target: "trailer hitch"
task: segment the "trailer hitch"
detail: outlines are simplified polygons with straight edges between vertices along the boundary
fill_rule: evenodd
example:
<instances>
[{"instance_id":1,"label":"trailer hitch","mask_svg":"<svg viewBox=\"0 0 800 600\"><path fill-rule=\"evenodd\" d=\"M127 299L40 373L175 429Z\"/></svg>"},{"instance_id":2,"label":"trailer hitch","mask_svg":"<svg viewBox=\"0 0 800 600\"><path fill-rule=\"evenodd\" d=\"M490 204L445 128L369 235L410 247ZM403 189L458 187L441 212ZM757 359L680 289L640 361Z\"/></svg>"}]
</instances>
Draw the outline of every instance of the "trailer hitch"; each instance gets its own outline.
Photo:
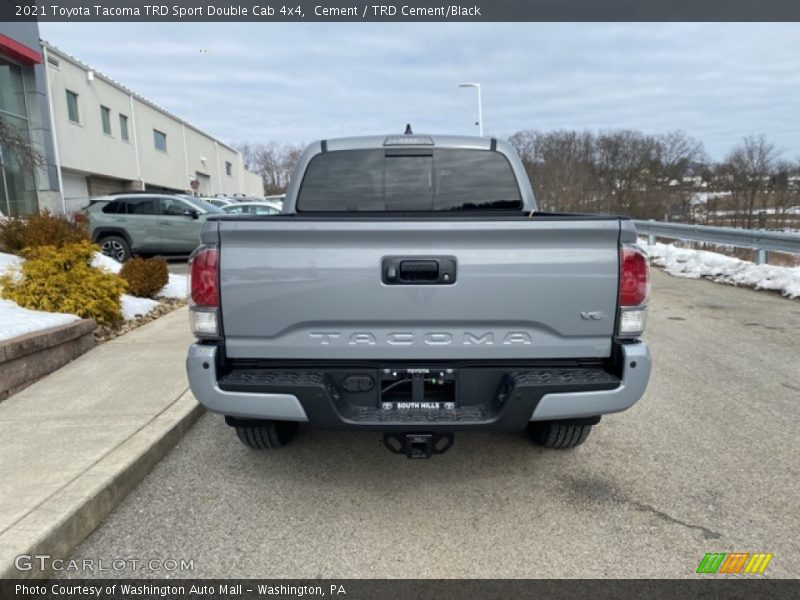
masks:
<instances>
[{"instance_id":1,"label":"trailer hitch","mask_svg":"<svg viewBox=\"0 0 800 600\"><path fill-rule=\"evenodd\" d=\"M384 433L383 444L394 454L404 454L410 459L429 459L434 454L442 454L451 448L454 442L454 436L452 432L445 433Z\"/></svg>"}]
</instances>

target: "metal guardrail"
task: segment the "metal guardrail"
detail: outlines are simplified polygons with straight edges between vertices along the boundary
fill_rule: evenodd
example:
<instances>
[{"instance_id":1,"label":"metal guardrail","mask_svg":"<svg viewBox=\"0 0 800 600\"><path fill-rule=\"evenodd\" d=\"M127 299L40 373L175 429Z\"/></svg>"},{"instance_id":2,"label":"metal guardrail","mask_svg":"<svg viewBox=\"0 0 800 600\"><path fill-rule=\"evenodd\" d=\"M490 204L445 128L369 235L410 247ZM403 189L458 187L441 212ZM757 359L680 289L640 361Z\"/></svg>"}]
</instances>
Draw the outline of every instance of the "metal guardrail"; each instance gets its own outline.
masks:
<instances>
[{"instance_id":1,"label":"metal guardrail","mask_svg":"<svg viewBox=\"0 0 800 600\"><path fill-rule=\"evenodd\" d=\"M746 229L700 225L693 225L653 221L634 220L638 233L648 234L648 243L653 246L656 237L687 240L739 247L752 248L758 250L757 264L766 264L767 251L772 251L796 254L800 254L800 234L762 230Z\"/></svg>"}]
</instances>

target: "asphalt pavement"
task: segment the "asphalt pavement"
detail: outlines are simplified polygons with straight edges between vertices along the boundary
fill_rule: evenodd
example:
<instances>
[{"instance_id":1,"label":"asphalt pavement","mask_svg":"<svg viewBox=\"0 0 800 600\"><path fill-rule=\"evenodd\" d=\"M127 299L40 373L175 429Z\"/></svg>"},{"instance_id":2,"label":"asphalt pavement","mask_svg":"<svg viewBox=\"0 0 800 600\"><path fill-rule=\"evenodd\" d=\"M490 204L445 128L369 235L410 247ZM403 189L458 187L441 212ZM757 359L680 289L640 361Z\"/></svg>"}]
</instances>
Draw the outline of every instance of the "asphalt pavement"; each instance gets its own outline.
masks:
<instances>
[{"instance_id":1,"label":"asphalt pavement","mask_svg":"<svg viewBox=\"0 0 800 600\"><path fill-rule=\"evenodd\" d=\"M765 576L796 577L800 574L800 435L800 303L769 293L671 277L655 271L647 337L655 360L647 395L627 413L605 417L582 447L565 452L534 447L524 434L458 433L452 451L427 461L411 461L386 452L378 434L322 432L304 428L291 445L279 451L257 452L244 448L219 416L208 414L75 552L72 558L109 560L120 558L192 560L194 570L161 572L125 569L123 576L279 577L691 577L706 552L766 552L775 554ZM78 572L68 576L109 576L109 572Z\"/></svg>"},{"instance_id":2,"label":"asphalt pavement","mask_svg":"<svg viewBox=\"0 0 800 600\"><path fill-rule=\"evenodd\" d=\"M169 272L176 274L187 274L187 268L188 258L167 258Z\"/></svg>"}]
</instances>

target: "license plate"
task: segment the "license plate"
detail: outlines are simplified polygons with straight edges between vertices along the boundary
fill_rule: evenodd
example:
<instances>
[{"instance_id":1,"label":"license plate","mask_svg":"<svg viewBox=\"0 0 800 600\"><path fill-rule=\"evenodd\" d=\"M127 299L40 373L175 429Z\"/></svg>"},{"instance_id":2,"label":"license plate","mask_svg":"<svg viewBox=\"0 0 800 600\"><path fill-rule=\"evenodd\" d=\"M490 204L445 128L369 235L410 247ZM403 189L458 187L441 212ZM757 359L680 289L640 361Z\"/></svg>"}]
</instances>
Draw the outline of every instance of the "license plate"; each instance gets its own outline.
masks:
<instances>
[{"instance_id":1,"label":"license plate","mask_svg":"<svg viewBox=\"0 0 800 600\"><path fill-rule=\"evenodd\" d=\"M433 412L445 410L454 410L456 406L455 382L456 376L455 370L451 368L423 367L384 369L381 378L381 387L380 406L385 410L393 410L420 413Z\"/></svg>"},{"instance_id":2,"label":"license plate","mask_svg":"<svg viewBox=\"0 0 800 600\"><path fill-rule=\"evenodd\" d=\"M448 402L428 401L417 402L411 401L400 401L396 402L382 402L382 408L385 410L416 411L427 411L450 410L455 409L455 402L447 401Z\"/></svg>"}]
</instances>

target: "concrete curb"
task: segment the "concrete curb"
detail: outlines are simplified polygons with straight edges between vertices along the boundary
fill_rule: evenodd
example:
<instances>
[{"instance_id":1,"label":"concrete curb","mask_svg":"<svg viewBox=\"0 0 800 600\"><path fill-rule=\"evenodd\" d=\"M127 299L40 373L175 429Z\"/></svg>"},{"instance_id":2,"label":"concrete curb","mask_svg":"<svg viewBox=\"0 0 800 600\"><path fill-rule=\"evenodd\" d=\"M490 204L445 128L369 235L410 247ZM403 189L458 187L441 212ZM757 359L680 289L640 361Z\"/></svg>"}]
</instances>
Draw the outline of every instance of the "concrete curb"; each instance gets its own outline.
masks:
<instances>
[{"instance_id":1,"label":"concrete curb","mask_svg":"<svg viewBox=\"0 0 800 600\"><path fill-rule=\"evenodd\" d=\"M66 558L140 482L175 445L205 411L188 389L169 406L73 480L0 535L0 578L43 578L51 574L50 567L43 569L34 561L31 570L21 571L15 567L15 558L20 555L48 555L53 558Z\"/></svg>"}]
</instances>

